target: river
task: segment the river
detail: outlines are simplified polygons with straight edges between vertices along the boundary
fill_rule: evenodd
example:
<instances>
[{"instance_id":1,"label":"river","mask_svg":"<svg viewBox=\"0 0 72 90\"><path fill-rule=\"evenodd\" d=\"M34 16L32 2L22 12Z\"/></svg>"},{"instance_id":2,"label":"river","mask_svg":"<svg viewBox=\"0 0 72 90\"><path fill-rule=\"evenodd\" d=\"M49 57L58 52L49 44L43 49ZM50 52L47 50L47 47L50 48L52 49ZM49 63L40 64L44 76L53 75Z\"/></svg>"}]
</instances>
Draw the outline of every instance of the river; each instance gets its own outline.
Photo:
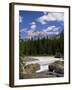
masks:
<instances>
[{"instance_id":1,"label":"river","mask_svg":"<svg viewBox=\"0 0 72 90\"><path fill-rule=\"evenodd\" d=\"M36 63L40 64L40 70L36 71L39 72L43 71L48 70L48 65L58 60L62 61L64 59L60 58L54 58L54 56L29 56L29 58L32 58L37 59L39 60L30 61L26 61L26 65L31 64L35 64Z\"/></svg>"}]
</instances>

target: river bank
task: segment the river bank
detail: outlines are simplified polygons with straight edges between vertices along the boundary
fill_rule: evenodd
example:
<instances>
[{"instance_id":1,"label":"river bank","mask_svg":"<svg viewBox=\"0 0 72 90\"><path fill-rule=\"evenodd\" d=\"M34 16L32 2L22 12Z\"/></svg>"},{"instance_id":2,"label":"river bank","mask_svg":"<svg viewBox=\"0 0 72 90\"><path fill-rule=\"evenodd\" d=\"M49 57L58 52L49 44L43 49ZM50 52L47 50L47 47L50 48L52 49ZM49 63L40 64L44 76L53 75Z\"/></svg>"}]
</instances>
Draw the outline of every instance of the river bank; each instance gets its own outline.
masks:
<instances>
[{"instance_id":1,"label":"river bank","mask_svg":"<svg viewBox=\"0 0 72 90\"><path fill-rule=\"evenodd\" d=\"M55 58L54 56L41 56L39 57L39 56L28 56L28 57L25 57L25 59L28 59L23 62L25 63L25 66L29 67L29 69L27 69L27 71L30 70L30 72L31 72L31 70L33 70L33 68L37 68L35 67L36 66L36 64L39 64L37 66L38 69L35 71L35 73L32 74L31 73L30 74L28 73L28 74L24 74L24 78L50 78L50 77L63 77L65 75L60 73L56 73L56 72L49 71L49 65L51 65L53 63L57 61L64 61L63 58ZM33 60L34 59L34 60ZM53 64L54 65L54 64ZM30 67L29 66L30 66ZM39 67L39 68L38 67Z\"/></svg>"}]
</instances>

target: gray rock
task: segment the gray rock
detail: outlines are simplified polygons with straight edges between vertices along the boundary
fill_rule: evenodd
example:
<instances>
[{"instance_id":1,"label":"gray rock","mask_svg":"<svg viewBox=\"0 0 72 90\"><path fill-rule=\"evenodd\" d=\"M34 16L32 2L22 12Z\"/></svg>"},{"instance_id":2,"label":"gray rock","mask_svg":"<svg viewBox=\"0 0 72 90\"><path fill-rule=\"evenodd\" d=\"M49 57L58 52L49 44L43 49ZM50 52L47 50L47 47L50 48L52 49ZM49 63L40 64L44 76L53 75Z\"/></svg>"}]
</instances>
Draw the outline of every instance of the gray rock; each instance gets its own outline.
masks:
<instances>
[{"instance_id":1,"label":"gray rock","mask_svg":"<svg viewBox=\"0 0 72 90\"><path fill-rule=\"evenodd\" d=\"M58 73L63 74L64 72L64 67L62 65L58 64L55 66L55 72Z\"/></svg>"},{"instance_id":2,"label":"gray rock","mask_svg":"<svg viewBox=\"0 0 72 90\"><path fill-rule=\"evenodd\" d=\"M29 64L24 67L25 71L29 74L35 73L36 71L40 69L40 65L37 63L33 64Z\"/></svg>"},{"instance_id":3,"label":"gray rock","mask_svg":"<svg viewBox=\"0 0 72 90\"><path fill-rule=\"evenodd\" d=\"M55 58L64 58L64 54L63 56L60 52L58 52L55 54Z\"/></svg>"},{"instance_id":4,"label":"gray rock","mask_svg":"<svg viewBox=\"0 0 72 90\"><path fill-rule=\"evenodd\" d=\"M64 62L62 61L57 61L49 65L49 71L61 74L64 74Z\"/></svg>"}]
</instances>

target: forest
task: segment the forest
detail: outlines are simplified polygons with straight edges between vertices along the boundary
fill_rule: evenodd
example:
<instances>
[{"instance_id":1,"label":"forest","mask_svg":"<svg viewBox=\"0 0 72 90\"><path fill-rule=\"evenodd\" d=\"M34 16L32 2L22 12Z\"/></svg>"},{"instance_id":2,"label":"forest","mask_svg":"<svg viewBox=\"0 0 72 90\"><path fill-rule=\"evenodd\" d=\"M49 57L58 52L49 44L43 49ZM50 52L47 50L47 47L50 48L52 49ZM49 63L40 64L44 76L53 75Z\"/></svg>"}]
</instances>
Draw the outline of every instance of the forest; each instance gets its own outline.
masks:
<instances>
[{"instance_id":1,"label":"forest","mask_svg":"<svg viewBox=\"0 0 72 90\"><path fill-rule=\"evenodd\" d=\"M26 40L20 39L19 42L19 46L20 54L19 52L20 56L25 56L23 55L28 56L43 56L54 55L58 52L62 54L63 56L64 52L64 34L61 34L59 38L56 37L51 39L47 37L47 38L38 39L40 38L36 39L38 40L30 39Z\"/></svg>"}]
</instances>

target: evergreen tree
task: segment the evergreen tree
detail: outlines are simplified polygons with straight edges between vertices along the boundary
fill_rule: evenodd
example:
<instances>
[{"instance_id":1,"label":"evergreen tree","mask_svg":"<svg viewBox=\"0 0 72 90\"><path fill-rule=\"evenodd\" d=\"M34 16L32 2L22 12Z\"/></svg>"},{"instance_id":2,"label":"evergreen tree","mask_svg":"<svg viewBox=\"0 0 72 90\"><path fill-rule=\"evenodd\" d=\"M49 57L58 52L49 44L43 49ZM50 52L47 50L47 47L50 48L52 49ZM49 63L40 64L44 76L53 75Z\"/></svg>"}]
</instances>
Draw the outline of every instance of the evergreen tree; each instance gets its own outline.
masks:
<instances>
[{"instance_id":1,"label":"evergreen tree","mask_svg":"<svg viewBox=\"0 0 72 90\"><path fill-rule=\"evenodd\" d=\"M31 55L35 55L33 56L38 55L55 55L56 52L60 52L63 56L64 52L64 34L62 34L61 33L60 38L49 39L48 37L46 38L39 39L39 38L36 40L33 39L29 40L20 40L19 44L20 50L20 56L29 55L27 56Z\"/></svg>"}]
</instances>

